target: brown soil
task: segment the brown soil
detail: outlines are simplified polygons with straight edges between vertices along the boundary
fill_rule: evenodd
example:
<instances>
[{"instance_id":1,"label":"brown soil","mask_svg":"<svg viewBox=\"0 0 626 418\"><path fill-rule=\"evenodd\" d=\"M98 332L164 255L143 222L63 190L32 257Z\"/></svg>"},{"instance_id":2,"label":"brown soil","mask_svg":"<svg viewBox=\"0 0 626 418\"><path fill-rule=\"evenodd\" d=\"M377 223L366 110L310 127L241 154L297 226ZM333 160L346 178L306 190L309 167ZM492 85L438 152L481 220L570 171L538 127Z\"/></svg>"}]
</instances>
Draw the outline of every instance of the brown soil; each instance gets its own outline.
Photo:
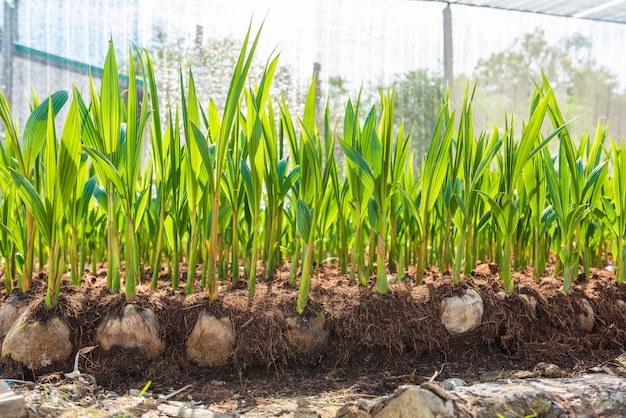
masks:
<instances>
[{"instance_id":1,"label":"brown soil","mask_svg":"<svg viewBox=\"0 0 626 418\"><path fill-rule=\"evenodd\" d=\"M616 285L613 274L602 270L594 271L593 277L577 281L568 294L561 291L561 281L550 275L537 284L526 274L515 274L516 289L513 294L503 294L492 263L478 266L460 285L454 285L447 274L429 271L423 285L416 287L412 281L390 284L388 294L383 296L357 285L335 267L323 265L313 282L307 315L323 314L328 340L325 350L299 354L290 341L285 318L294 314L297 290L287 283L288 266L276 272L272 281L258 283L255 295L248 294L245 282L240 281L211 302L199 286L191 297L172 289L165 273L157 291L148 291L148 280L138 289L135 305L153 310L160 324L162 337L166 344L164 354L151 360L141 353L114 348L107 352L98 347L79 361L80 372L92 375L100 386L119 393L144 386L148 380L152 380L151 392L166 393L191 384L185 395L206 403L227 402L236 394L240 404L246 397L307 396L342 391L355 395L383 395L402 383L415 383L440 371L437 380L458 376L469 381L478 380L482 373L495 370L531 370L540 361L555 363L571 375L619 356L626 344L626 312L617 300L626 300L626 285ZM95 331L105 316L122 312L126 304L123 294L115 294L106 289L104 272L85 274L81 288L64 285L57 309L46 310L43 303L44 274L37 277L29 309L43 320L59 313L70 326L75 351L95 344ZM218 318L229 316L237 332L235 353L229 365L224 367L199 367L185 357L185 343L201 310L209 311ZM483 322L477 329L460 336L451 336L439 320L442 298L463 294L468 287L476 290L484 300ZM74 355L68 360L34 372L7 358L0 360L0 373L3 377L26 380L56 379L73 369ZM592 332L585 332L578 326L577 315L583 312L582 298L589 301L595 313L595 324ZM533 296L538 302L535 316L518 294Z\"/></svg>"}]
</instances>

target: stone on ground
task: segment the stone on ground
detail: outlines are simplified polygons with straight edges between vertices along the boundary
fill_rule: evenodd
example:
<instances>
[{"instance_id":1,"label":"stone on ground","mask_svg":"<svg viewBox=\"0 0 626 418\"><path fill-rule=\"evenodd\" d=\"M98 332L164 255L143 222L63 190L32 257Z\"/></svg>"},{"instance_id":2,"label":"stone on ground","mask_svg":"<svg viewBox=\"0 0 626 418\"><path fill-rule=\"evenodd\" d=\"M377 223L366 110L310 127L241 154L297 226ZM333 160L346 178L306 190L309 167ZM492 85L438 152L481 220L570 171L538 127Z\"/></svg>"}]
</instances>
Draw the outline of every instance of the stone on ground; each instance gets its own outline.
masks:
<instances>
[{"instance_id":1,"label":"stone on ground","mask_svg":"<svg viewBox=\"0 0 626 418\"><path fill-rule=\"evenodd\" d=\"M17 417L15 418L26 416L27 412L24 396L15 394L9 387L4 380L0 380L0 416L7 417Z\"/></svg>"},{"instance_id":2,"label":"stone on ground","mask_svg":"<svg viewBox=\"0 0 626 418\"><path fill-rule=\"evenodd\" d=\"M575 378L558 378L554 379L540 378L501 380L489 383L479 383L472 386L458 386L454 390L441 393L442 389L429 384L418 386L401 386L392 395L365 402L356 402L345 406L340 409L336 416L347 418L436 416L441 417L551 416L622 416L626 408L626 379L612 375L593 374Z\"/></svg>"}]
</instances>

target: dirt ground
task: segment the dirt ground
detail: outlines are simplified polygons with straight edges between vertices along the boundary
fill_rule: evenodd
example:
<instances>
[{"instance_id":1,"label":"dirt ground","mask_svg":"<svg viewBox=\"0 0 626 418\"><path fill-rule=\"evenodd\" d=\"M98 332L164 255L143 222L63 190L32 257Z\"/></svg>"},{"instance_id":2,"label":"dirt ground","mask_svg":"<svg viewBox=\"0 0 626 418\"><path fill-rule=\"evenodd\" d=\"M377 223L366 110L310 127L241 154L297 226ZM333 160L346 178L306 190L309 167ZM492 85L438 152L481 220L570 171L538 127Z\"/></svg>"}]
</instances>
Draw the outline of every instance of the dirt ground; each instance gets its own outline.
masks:
<instances>
[{"instance_id":1,"label":"dirt ground","mask_svg":"<svg viewBox=\"0 0 626 418\"><path fill-rule=\"evenodd\" d=\"M266 399L306 399L300 403L339 405L350 400L387 394L400 384L421 382L435 376L438 382L451 376L474 382L495 371L512 370L531 370L540 362L555 363L568 375L576 375L594 367L601 367L622 354L626 345L626 285L617 285L611 272L596 269L590 278L580 277L567 294L560 290L562 283L549 272L538 284L526 273L515 273L515 292L504 294L494 264L480 264L460 285L454 285L447 273L429 271L422 286L416 286L411 278L400 283L390 283L388 295L380 295L372 292L373 280L369 287L358 286L334 266L322 266L312 284L310 302L305 315L322 315L328 339L320 348L303 354L288 340L285 317L294 316L297 290L287 283L288 266L276 272L270 281L260 280L254 295L248 293L246 282L239 281L222 292L218 300L211 302L198 284L194 295L172 290L165 271L157 291L150 291L148 279L139 288L134 303L155 313L165 345L164 353L152 361L139 352L114 348L107 352L99 347L79 358L80 371L96 379L99 394L123 394L143 388L150 380L149 393L167 395L186 388L168 399L217 406L226 410L241 411ZM58 314L69 324L74 351L96 345L95 330L106 316L121 314L126 304L123 294L115 294L107 289L105 273L102 269L97 275L86 273L81 287L63 286L58 308L48 311L43 304L44 275L40 274L28 295L29 307L33 316L41 320ZM225 367L199 367L185 356L185 343L201 311L209 311L218 318L229 317L236 327L235 355ZM443 298L462 294L469 288L476 290L484 301L483 323L474 330L459 336L450 335L439 319ZM6 357L0 360L1 377L59 386L63 381L63 373L74 369L74 355L66 361L33 371ZM577 318L584 310L582 299L587 299L596 315L592 332L581 330ZM521 293L537 300L536 312L532 312Z\"/></svg>"}]
</instances>

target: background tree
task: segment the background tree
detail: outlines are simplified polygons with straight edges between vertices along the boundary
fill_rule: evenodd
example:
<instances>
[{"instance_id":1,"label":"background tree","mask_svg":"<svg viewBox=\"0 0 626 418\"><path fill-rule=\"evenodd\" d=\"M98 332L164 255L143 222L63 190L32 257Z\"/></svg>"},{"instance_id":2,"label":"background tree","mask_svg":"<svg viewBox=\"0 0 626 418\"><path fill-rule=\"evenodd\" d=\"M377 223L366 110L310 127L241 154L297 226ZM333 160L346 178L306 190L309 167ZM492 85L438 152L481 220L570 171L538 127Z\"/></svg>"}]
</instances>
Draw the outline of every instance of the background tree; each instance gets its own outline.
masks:
<instances>
[{"instance_id":1,"label":"background tree","mask_svg":"<svg viewBox=\"0 0 626 418\"><path fill-rule=\"evenodd\" d=\"M203 103L208 103L209 97L219 106L224 103L229 87L233 69L237 63L241 40L227 38L221 39L203 39L200 27L195 44L191 47L185 44L182 39L171 40L163 31L158 31L152 47L149 51L154 61L155 77L159 82L159 97L162 120L167 120L167 102L176 103L180 101L179 71L181 67L185 71L190 68L193 72L198 96ZM292 70L288 65L283 65L279 63L275 72L270 94L274 97L276 103L280 103L283 95L290 108L300 110L303 106L302 94L294 79ZM251 67L248 83L253 84L259 83L265 64L257 59Z\"/></svg>"},{"instance_id":2,"label":"background tree","mask_svg":"<svg viewBox=\"0 0 626 418\"><path fill-rule=\"evenodd\" d=\"M398 76L393 84L395 91L395 124L398 125L403 119L407 131L411 129L412 142L411 147L419 157L427 152L436 124L439 112L441 108L445 90L443 77L426 69L416 69Z\"/></svg>"},{"instance_id":3,"label":"background tree","mask_svg":"<svg viewBox=\"0 0 626 418\"><path fill-rule=\"evenodd\" d=\"M616 76L606 67L596 61L592 54L592 46L591 41L578 33L552 44L547 41L543 30L536 30L517 39L508 49L492 54L487 58L479 61L474 72L468 78L478 81L479 87L475 103L475 115L478 125L492 121L502 121L505 109L508 114L525 115L535 88L535 81L540 81L542 71L551 84L558 100L567 119L577 118L570 124L570 131L578 138L585 127L595 126L599 118L608 118L611 122L611 132L623 132L626 127L626 120L620 116L626 102L626 95L620 91ZM459 85L465 85L466 76L462 76L454 82ZM457 97L456 103L462 99Z\"/></svg>"}]
</instances>

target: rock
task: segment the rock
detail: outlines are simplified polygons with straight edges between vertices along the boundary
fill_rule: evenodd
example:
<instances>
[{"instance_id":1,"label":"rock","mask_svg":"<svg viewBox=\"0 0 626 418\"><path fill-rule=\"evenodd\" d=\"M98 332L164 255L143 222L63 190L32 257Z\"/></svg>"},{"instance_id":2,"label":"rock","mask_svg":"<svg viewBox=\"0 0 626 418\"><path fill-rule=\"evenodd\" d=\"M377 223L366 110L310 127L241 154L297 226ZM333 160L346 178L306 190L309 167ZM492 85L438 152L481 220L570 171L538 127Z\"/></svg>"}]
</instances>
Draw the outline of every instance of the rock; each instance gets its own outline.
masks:
<instances>
[{"instance_id":1,"label":"rock","mask_svg":"<svg viewBox=\"0 0 626 418\"><path fill-rule=\"evenodd\" d=\"M448 378L443 381L443 383L444 389L449 390L455 390L455 388L463 386L467 386L467 384L464 380L457 378Z\"/></svg>"},{"instance_id":2,"label":"rock","mask_svg":"<svg viewBox=\"0 0 626 418\"><path fill-rule=\"evenodd\" d=\"M379 410L374 412L372 415L377 418L388 418L415 417L418 410L420 417L452 417L454 416L452 403L441 398L429 390L414 386L400 387L401 393L395 396L385 405Z\"/></svg>"},{"instance_id":3,"label":"rock","mask_svg":"<svg viewBox=\"0 0 626 418\"><path fill-rule=\"evenodd\" d=\"M478 293L472 289L468 289L463 296L451 297L447 298L442 301L442 311L441 320L444 325L450 334L456 335L471 331L481 324L484 308L482 299Z\"/></svg>"},{"instance_id":4,"label":"rock","mask_svg":"<svg viewBox=\"0 0 626 418\"><path fill-rule=\"evenodd\" d=\"M526 304L530 311L533 318L536 318L537 314L537 300L534 296L525 294L518 294L518 298L524 302Z\"/></svg>"},{"instance_id":5,"label":"rock","mask_svg":"<svg viewBox=\"0 0 626 418\"><path fill-rule=\"evenodd\" d=\"M488 371L480 375L479 378L481 382L492 382L503 379L516 379L516 380L542 377L547 378L558 378L565 377L566 373L558 366L554 364L543 362L541 362L536 365L532 371L526 370L494 370Z\"/></svg>"},{"instance_id":6,"label":"rock","mask_svg":"<svg viewBox=\"0 0 626 418\"><path fill-rule=\"evenodd\" d=\"M6 335L10 328L25 311L27 307L27 302L28 298L27 295L17 294L13 293L7 300L0 310L0 339Z\"/></svg>"},{"instance_id":7,"label":"rock","mask_svg":"<svg viewBox=\"0 0 626 418\"><path fill-rule=\"evenodd\" d=\"M319 361L319 357L326 351L328 336L328 332L324 328L324 318L323 314L312 311L308 311L301 315L296 315L288 316L285 320L287 330L286 335L298 359L306 363L315 363Z\"/></svg>"},{"instance_id":8,"label":"rock","mask_svg":"<svg viewBox=\"0 0 626 418\"><path fill-rule=\"evenodd\" d=\"M626 302L624 300L620 299L619 298L616 302L619 309L623 311L626 311Z\"/></svg>"},{"instance_id":9,"label":"rock","mask_svg":"<svg viewBox=\"0 0 626 418\"><path fill-rule=\"evenodd\" d=\"M578 322L579 327L584 331L590 333L592 333L595 322L595 315L593 309L591 305L587 299L580 299L581 308L585 311L577 316Z\"/></svg>"},{"instance_id":10,"label":"rock","mask_svg":"<svg viewBox=\"0 0 626 418\"><path fill-rule=\"evenodd\" d=\"M168 404L162 404L157 407L157 411L165 416L172 417L200 418L229 418L232 416L205 409L194 408L190 408L185 406L181 406Z\"/></svg>"},{"instance_id":11,"label":"rock","mask_svg":"<svg viewBox=\"0 0 626 418\"><path fill-rule=\"evenodd\" d=\"M363 418L368 417L452 417L544 416L622 416L626 406L624 391L626 387L626 379L611 375L588 375L576 378L541 379L537 378L522 380L501 380L490 383L478 383L472 386L459 386L453 391L447 392L444 399L432 385L410 386L402 386L391 395L371 400L365 404L359 401L345 405L337 412L337 417Z\"/></svg>"},{"instance_id":12,"label":"rock","mask_svg":"<svg viewBox=\"0 0 626 418\"><path fill-rule=\"evenodd\" d=\"M536 377L554 378L558 378L565 377L566 373L562 370L561 370L559 366L550 363L540 362L535 367L533 371Z\"/></svg>"},{"instance_id":13,"label":"rock","mask_svg":"<svg viewBox=\"0 0 626 418\"><path fill-rule=\"evenodd\" d=\"M27 415L26 405L24 396L15 394L9 387L4 380L0 380L0 414L4 417L22 417Z\"/></svg>"},{"instance_id":14,"label":"rock","mask_svg":"<svg viewBox=\"0 0 626 418\"><path fill-rule=\"evenodd\" d=\"M117 346L127 349L138 349L142 351L150 358L154 358L160 355L163 351L165 347L165 343L159 336L159 326L155 315L152 310L139 308L132 304L127 304L121 317L106 317L98 328L96 334L96 341L105 351L109 351L112 347Z\"/></svg>"},{"instance_id":15,"label":"rock","mask_svg":"<svg viewBox=\"0 0 626 418\"><path fill-rule=\"evenodd\" d=\"M335 416L337 418L370 418L371 416L369 413L361 409L358 405L352 404L346 404L341 407Z\"/></svg>"},{"instance_id":16,"label":"rock","mask_svg":"<svg viewBox=\"0 0 626 418\"><path fill-rule=\"evenodd\" d=\"M186 352L188 357L199 365L204 366L223 366L227 365L234 354L236 337L235 330L231 320L227 317L218 319L212 314L202 311L199 315L198 319L186 343Z\"/></svg>"},{"instance_id":17,"label":"rock","mask_svg":"<svg viewBox=\"0 0 626 418\"><path fill-rule=\"evenodd\" d=\"M34 320L26 310L8 331L2 345L2 357L10 357L34 370L48 366L56 362L65 360L72 354L73 348L70 339L70 330L66 323L57 315L44 322Z\"/></svg>"}]
</instances>

